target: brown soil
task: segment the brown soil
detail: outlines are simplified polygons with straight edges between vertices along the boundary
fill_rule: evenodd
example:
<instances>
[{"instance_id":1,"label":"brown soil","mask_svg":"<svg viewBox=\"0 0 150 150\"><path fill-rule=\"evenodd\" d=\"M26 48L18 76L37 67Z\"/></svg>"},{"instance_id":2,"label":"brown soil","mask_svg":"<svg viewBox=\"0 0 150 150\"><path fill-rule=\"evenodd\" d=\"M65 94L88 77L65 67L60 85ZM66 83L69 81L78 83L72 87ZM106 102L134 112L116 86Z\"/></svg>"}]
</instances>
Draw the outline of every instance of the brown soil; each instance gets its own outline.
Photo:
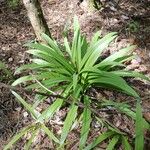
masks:
<instances>
[{"instance_id":1,"label":"brown soil","mask_svg":"<svg viewBox=\"0 0 150 150\"><path fill-rule=\"evenodd\" d=\"M75 13L78 16L81 27L82 32L87 35L89 40L95 31L102 30L102 35L112 31L117 31L119 35L114 44L109 47L109 53L112 53L117 50L130 44L136 44L138 48L134 51L137 55L137 58L129 64L129 68L144 73L148 76L150 76L150 15L149 16L150 8L150 0L128 0L120 1L120 3L116 4L115 1L109 1L107 0L103 1L103 5L102 9L98 11L94 10L89 11L84 3L80 3L76 0L50 0L52 1L41 0L41 4L47 21L48 25L53 37L61 43L63 35L62 34L65 26L68 26L69 30L72 31L72 19ZM26 48L23 45L29 41L34 40L35 36L32 28L29 21L25 10L22 4L17 8L15 9L8 8L6 1L0 1L0 60L6 63L9 69L13 72L19 66L29 61L29 57L25 53ZM25 116L24 111L21 107L15 100L11 93L7 89L1 88L0 91L0 149L2 149L3 145L7 143L11 136L15 134L18 130L27 124L31 120ZM149 100L150 96L150 86L146 83L134 81L130 81L133 85L139 92L143 100L143 109L150 110L150 104ZM115 116L112 122L116 125L121 126L121 128L129 130L134 135L133 127L134 123L130 120L124 116L119 115ZM95 92L109 99L118 99L127 100L127 97L122 96L110 91L100 91L99 89ZM71 139L69 149L77 150L78 138L79 136L78 131L76 131L70 135L69 139ZM40 149L46 149L46 145L52 145L45 137L41 136L39 139L45 139L45 141L39 142L41 144ZM93 127L95 130L91 132L91 137L90 135L89 141L100 132L94 123ZM150 116L149 112L144 113L145 118L150 122ZM7 79L2 81L10 84L17 76L14 75L14 79L8 81ZM59 130L60 127L55 126L56 130ZM103 113L102 115L107 115L109 120L108 114ZM21 147L22 144L17 147ZM104 142L104 147L106 146Z\"/></svg>"}]
</instances>

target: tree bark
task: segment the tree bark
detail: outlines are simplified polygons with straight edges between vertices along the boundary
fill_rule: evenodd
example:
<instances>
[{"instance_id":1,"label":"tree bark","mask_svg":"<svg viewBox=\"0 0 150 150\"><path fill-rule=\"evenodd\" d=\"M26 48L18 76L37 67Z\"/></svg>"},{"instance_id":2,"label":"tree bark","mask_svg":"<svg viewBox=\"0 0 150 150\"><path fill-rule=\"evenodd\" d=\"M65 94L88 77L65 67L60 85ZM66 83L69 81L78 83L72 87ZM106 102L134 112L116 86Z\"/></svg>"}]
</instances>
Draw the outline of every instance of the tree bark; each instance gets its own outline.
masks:
<instances>
[{"instance_id":1,"label":"tree bark","mask_svg":"<svg viewBox=\"0 0 150 150\"><path fill-rule=\"evenodd\" d=\"M50 36L51 38L50 30L49 32L48 26L44 17L40 4L38 0L23 0L24 5L27 10L27 13L30 21L35 33L38 40L39 41L44 42L42 38L41 37L41 33L44 33Z\"/></svg>"}]
</instances>

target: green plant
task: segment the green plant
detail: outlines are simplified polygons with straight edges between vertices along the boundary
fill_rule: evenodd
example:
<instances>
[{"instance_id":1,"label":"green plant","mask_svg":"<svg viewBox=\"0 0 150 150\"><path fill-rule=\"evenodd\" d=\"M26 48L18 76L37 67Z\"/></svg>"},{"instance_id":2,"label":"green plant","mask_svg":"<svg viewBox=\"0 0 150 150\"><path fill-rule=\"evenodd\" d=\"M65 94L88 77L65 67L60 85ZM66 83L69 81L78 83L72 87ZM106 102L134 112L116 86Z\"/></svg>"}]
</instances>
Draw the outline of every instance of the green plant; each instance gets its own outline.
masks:
<instances>
[{"instance_id":1,"label":"green plant","mask_svg":"<svg viewBox=\"0 0 150 150\"><path fill-rule=\"evenodd\" d=\"M95 10L99 10L103 7L103 3L99 0L86 0L81 2L85 3L82 5L86 5L86 9L88 9L90 11ZM88 7L87 8L87 6L88 6Z\"/></svg>"},{"instance_id":2,"label":"green plant","mask_svg":"<svg viewBox=\"0 0 150 150\"><path fill-rule=\"evenodd\" d=\"M30 105L23 100L16 92L12 92L23 105L32 115L36 122L35 124L30 126L29 128L25 129L8 144L5 149L7 149L19 139L26 132L37 132L37 130L44 130L49 137L59 145L59 148L63 148L66 140L67 136L72 129L74 123L79 120L77 119L80 115L80 121L82 125L79 145L79 149L89 149L94 148L98 144L111 136L113 138L108 146L108 149L113 149L119 139L122 139L124 145L128 145L127 138L119 131L109 124L109 128L113 129L114 131L107 132L99 136L98 139L94 140L92 145L86 146L86 143L90 129L90 125L92 121L92 114L94 114L97 118L101 117L99 115L94 113L93 109L91 107L92 100L87 94L87 93L91 87L98 87L112 89L122 92L139 99L139 96L132 87L127 84L123 77L137 77L142 79L149 80L148 78L141 74L136 72L130 71L125 70L125 66L124 62L131 60L133 57L132 52L135 46L131 46L122 49L103 60L99 59L102 53L114 39L116 36L116 32L110 33L103 37L102 38L99 31L93 37L90 44L83 35L80 34L80 29L76 16L74 19L74 36L72 42L70 44L65 36L64 41L64 48L59 48L58 43L44 34L42 36L47 43L47 45L38 43L29 43L25 45L32 49L26 52L35 56L32 60L33 63L22 66L15 71L18 73L24 70L32 70L31 74L27 76L24 76L16 80L12 85L15 86L21 83L24 83L26 89L36 89L40 94L36 96L36 100L37 99L33 105ZM52 133L46 126L45 124L59 109L67 103L69 106L69 110L66 117L62 130L62 134L59 138ZM45 110L41 113L36 111L35 109L38 105L41 102L49 96L54 95L59 97ZM149 127L148 123L143 119L141 115L134 118L141 121L143 121L146 127ZM139 101L137 101L137 113L141 114ZM34 136L32 137L29 145L31 145L32 141L37 134L33 134ZM82 112L79 115L78 110L80 106L82 108ZM107 121L102 119L105 124L109 123ZM139 132L141 137L144 132ZM115 103L114 107L118 106Z\"/></svg>"},{"instance_id":3,"label":"green plant","mask_svg":"<svg viewBox=\"0 0 150 150\"><path fill-rule=\"evenodd\" d=\"M8 2L9 7L14 9L15 8L19 5L20 0L7 0L7 4Z\"/></svg>"},{"instance_id":4,"label":"green plant","mask_svg":"<svg viewBox=\"0 0 150 150\"><path fill-rule=\"evenodd\" d=\"M100 10L103 6L103 5L100 0L93 0L93 2L92 2L94 7L98 10Z\"/></svg>"},{"instance_id":5,"label":"green plant","mask_svg":"<svg viewBox=\"0 0 150 150\"><path fill-rule=\"evenodd\" d=\"M7 68L5 64L6 63L4 63L0 61L0 69L1 73L0 80L1 81L5 79L13 77L12 76L12 74L10 70L8 69Z\"/></svg>"},{"instance_id":6,"label":"green plant","mask_svg":"<svg viewBox=\"0 0 150 150\"><path fill-rule=\"evenodd\" d=\"M130 33L131 32L135 33L138 32L138 31L140 27L140 23L136 21L132 21L128 24L127 29Z\"/></svg>"}]
</instances>

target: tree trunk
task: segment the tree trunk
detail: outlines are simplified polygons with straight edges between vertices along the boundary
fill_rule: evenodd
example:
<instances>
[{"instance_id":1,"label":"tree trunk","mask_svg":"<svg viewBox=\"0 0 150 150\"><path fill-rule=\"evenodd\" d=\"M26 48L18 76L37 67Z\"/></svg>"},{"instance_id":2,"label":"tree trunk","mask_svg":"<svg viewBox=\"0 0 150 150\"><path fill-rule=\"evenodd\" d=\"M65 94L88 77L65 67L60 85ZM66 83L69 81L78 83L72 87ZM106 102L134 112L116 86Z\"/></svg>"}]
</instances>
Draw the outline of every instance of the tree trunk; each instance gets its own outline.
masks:
<instances>
[{"instance_id":1,"label":"tree trunk","mask_svg":"<svg viewBox=\"0 0 150 150\"><path fill-rule=\"evenodd\" d=\"M44 33L50 36L51 38L50 30L49 32L48 26L44 17L43 14L40 4L38 0L23 0L24 5L27 10L27 12L28 16L33 28L35 33L38 40L39 41L44 42L42 38L41 37L41 33Z\"/></svg>"}]
</instances>

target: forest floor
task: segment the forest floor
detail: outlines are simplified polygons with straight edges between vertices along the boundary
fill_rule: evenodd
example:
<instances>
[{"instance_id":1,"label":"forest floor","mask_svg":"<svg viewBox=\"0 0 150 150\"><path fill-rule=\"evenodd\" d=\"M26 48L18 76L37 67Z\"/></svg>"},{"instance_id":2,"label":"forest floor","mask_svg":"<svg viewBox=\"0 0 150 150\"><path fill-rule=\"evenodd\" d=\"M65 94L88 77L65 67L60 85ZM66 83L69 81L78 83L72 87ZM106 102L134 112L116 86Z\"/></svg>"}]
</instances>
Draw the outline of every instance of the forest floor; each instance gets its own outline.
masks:
<instances>
[{"instance_id":1,"label":"forest floor","mask_svg":"<svg viewBox=\"0 0 150 150\"><path fill-rule=\"evenodd\" d=\"M72 19L75 14L78 16L82 32L86 35L89 41L95 31L101 30L103 35L112 31L118 32L118 37L114 43L109 48L106 53L106 56L121 48L130 44L138 45L135 51L136 57L129 65L128 68L145 74L150 77L150 14L149 16L150 8L150 0L125 0L116 5L115 1L104 1L100 10L89 10L84 2L79 4L77 0L53 0L49 1L45 0L41 0L41 4L50 30L54 38L62 44L63 38L62 33L66 25L72 32ZM35 36L22 3L18 8L14 9L9 8L5 1L0 2L0 60L6 63L9 69L14 72L17 67L30 61L29 56L25 53L26 49L23 45L31 40L35 40ZM31 120L27 113L15 100L8 89L0 88L0 149L9 141L12 136L24 126L26 126ZM142 81L130 80L130 82L134 88L138 91L143 101L143 110L149 110L149 111L143 113L146 120L150 121L150 85ZM133 128L134 124L132 121L127 118L123 117L119 115L113 117L112 122L115 125L127 130L132 134L134 134ZM129 98L115 93L115 92L103 90L103 91L99 90L95 92L108 99L120 99L120 101L129 101ZM70 135L71 143L68 149L77 150L77 144L72 143L78 143L78 132ZM48 143L46 139L42 140L43 136L41 136L38 145L40 145L40 149L45 149L52 143ZM96 135L99 129L94 124L93 127L95 130L92 131L89 141ZM1 82L9 84L15 79L17 79L19 75L14 75L13 79L6 79ZM16 149L20 149L24 143L23 140ZM66 113L61 111L60 115ZM132 101L131 105L136 105ZM105 149L105 143L102 148ZM72 37L72 33L70 33L70 37ZM0 75L3 75L1 71ZM150 139L150 136L146 138Z\"/></svg>"}]
</instances>

